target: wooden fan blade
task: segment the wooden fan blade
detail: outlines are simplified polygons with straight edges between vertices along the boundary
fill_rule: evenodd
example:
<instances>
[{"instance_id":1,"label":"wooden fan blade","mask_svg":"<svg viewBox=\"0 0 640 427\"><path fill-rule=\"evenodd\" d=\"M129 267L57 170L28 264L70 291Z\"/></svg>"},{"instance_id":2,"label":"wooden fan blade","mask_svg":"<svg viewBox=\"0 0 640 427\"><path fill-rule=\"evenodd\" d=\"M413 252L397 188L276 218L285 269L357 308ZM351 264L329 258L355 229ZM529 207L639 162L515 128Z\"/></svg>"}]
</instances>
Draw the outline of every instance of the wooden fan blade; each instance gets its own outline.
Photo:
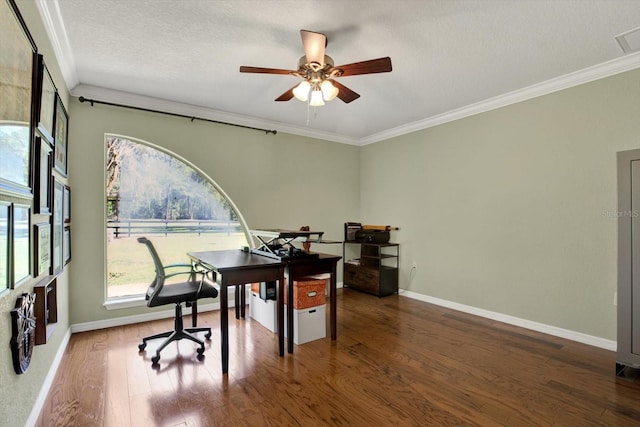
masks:
<instances>
[{"instance_id":1,"label":"wooden fan blade","mask_svg":"<svg viewBox=\"0 0 640 427\"><path fill-rule=\"evenodd\" d=\"M393 70L392 69L391 59L387 57L376 59L338 66L333 68L342 70L341 77L356 75L390 72Z\"/></svg>"},{"instance_id":2,"label":"wooden fan blade","mask_svg":"<svg viewBox=\"0 0 640 427\"><path fill-rule=\"evenodd\" d=\"M330 79L329 81L339 90L337 97L341 99L344 103L349 103L359 98L360 96L359 94L353 91L335 80Z\"/></svg>"},{"instance_id":3,"label":"wooden fan blade","mask_svg":"<svg viewBox=\"0 0 640 427\"><path fill-rule=\"evenodd\" d=\"M315 62L321 65L324 65L325 48L327 41L325 34L304 30L300 30L303 45L306 57L308 62Z\"/></svg>"},{"instance_id":4,"label":"wooden fan blade","mask_svg":"<svg viewBox=\"0 0 640 427\"><path fill-rule=\"evenodd\" d=\"M277 98L276 97L275 101L288 101L292 99L294 97L293 90L294 89L299 85L297 84L295 85L287 91L285 92Z\"/></svg>"},{"instance_id":5,"label":"wooden fan blade","mask_svg":"<svg viewBox=\"0 0 640 427\"><path fill-rule=\"evenodd\" d=\"M281 74L288 75L297 71L280 69L267 68L247 66L240 66L239 72L244 73L254 73L277 74Z\"/></svg>"}]
</instances>

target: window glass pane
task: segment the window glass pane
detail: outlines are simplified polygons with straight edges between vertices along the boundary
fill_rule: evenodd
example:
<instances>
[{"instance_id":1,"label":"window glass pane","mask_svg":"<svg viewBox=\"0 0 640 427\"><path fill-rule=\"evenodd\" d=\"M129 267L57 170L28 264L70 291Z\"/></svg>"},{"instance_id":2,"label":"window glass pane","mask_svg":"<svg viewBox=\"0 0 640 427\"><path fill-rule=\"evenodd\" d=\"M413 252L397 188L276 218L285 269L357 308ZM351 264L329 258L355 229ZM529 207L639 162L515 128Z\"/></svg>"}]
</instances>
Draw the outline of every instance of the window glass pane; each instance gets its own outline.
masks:
<instances>
[{"instance_id":1,"label":"window glass pane","mask_svg":"<svg viewBox=\"0 0 640 427\"><path fill-rule=\"evenodd\" d=\"M0 122L0 178L26 186L28 185L29 173L29 155L30 151L29 134L29 127L28 123L21 124L17 123L4 123Z\"/></svg>"},{"instance_id":2,"label":"window glass pane","mask_svg":"<svg viewBox=\"0 0 640 427\"><path fill-rule=\"evenodd\" d=\"M0 292L1 292L9 287L9 254L8 250L9 246L9 214L10 204L5 202L0 202Z\"/></svg>"},{"instance_id":3,"label":"window glass pane","mask_svg":"<svg viewBox=\"0 0 640 427\"><path fill-rule=\"evenodd\" d=\"M107 298L143 294L155 275L152 261L147 248L135 240L143 235L152 241L165 265L179 263L188 264L187 251L238 249L248 244L244 227L231 204L209 179L181 160L163 151L158 150L140 141L107 135L106 177L107 255Z\"/></svg>"},{"instance_id":4,"label":"window glass pane","mask_svg":"<svg viewBox=\"0 0 640 427\"><path fill-rule=\"evenodd\" d=\"M10 190L18 190L22 192L28 192L29 182L29 167L31 142L30 137L30 124L31 118L33 66L34 60L34 47L27 36L27 31L16 18L11 2L1 1L0 6L0 185Z\"/></svg>"},{"instance_id":5,"label":"window glass pane","mask_svg":"<svg viewBox=\"0 0 640 427\"><path fill-rule=\"evenodd\" d=\"M18 285L24 280L30 277L30 225L29 221L30 217L30 207L25 205L20 205L14 204L13 209L13 229L14 239L13 243L14 261L14 285Z\"/></svg>"}]
</instances>

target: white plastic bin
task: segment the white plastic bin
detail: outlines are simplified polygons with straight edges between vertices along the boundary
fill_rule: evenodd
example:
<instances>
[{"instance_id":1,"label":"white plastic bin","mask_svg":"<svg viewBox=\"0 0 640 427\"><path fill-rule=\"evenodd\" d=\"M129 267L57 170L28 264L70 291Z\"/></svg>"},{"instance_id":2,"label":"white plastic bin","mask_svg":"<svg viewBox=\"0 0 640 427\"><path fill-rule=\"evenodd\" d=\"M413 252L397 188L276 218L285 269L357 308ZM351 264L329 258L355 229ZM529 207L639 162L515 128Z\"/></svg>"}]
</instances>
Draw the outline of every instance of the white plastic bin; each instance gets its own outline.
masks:
<instances>
[{"instance_id":1,"label":"white plastic bin","mask_svg":"<svg viewBox=\"0 0 640 427\"><path fill-rule=\"evenodd\" d=\"M250 298L250 317L258 322L274 333L277 331L277 301L271 300L261 300L258 294L252 291Z\"/></svg>"},{"instance_id":2,"label":"white plastic bin","mask_svg":"<svg viewBox=\"0 0 640 427\"><path fill-rule=\"evenodd\" d=\"M326 337L326 304L302 309L293 309L294 322L294 343L298 345ZM288 337L287 324L287 309L285 304L285 337Z\"/></svg>"}]
</instances>

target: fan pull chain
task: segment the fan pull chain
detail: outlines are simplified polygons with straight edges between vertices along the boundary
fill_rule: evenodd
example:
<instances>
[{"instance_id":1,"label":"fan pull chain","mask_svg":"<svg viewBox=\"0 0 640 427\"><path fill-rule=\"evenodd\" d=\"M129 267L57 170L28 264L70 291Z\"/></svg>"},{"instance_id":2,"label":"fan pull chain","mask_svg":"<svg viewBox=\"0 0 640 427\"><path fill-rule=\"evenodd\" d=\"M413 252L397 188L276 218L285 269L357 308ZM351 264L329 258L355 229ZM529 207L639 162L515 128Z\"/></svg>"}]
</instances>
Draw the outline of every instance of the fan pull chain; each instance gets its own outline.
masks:
<instances>
[{"instance_id":1,"label":"fan pull chain","mask_svg":"<svg viewBox=\"0 0 640 427\"><path fill-rule=\"evenodd\" d=\"M309 126L310 124L311 112L311 107L309 103L307 101L306 107L307 105L307 113L306 126ZM316 120L317 120L318 114L317 115L318 109L319 108L314 107L313 112L313 119Z\"/></svg>"},{"instance_id":2,"label":"fan pull chain","mask_svg":"<svg viewBox=\"0 0 640 427\"><path fill-rule=\"evenodd\" d=\"M310 122L310 103L308 102L306 102L307 112L306 126L309 126Z\"/></svg>"}]
</instances>

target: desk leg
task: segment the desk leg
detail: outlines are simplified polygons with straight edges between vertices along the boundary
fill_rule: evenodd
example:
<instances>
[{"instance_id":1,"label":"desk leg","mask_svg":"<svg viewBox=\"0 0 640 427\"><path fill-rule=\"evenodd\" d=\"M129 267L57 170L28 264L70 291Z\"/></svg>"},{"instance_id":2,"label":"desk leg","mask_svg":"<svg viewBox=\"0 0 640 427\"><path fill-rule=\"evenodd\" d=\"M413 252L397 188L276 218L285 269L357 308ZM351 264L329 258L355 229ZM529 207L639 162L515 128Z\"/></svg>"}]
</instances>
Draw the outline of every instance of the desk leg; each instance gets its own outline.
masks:
<instances>
[{"instance_id":1,"label":"desk leg","mask_svg":"<svg viewBox=\"0 0 640 427\"><path fill-rule=\"evenodd\" d=\"M280 274L278 281L277 311L277 323L279 356L284 357L284 294L285 290L284 279L284 268Z\"/></svg>"},{"instance_id":2,"label":"desk leg","mask_svg":"<svg viewBox=\"0 0 640 427\"><path fill-rule=\"evenodd\" d=\"M236 319L240 319L240 290L241 286L239 285L235 285L235 291L234 295L235 301L235 315Z\"/></svg>"},{"instance_id":3,"label":"desk leg","mask_svg":"<svg viewBox=\"0 0 640 427\"><path fill-rule=\"evenodd\" d=\"M288 352L293 354L294 346L294 336L293 301L293 277L290 273L287 282L287 329L288 335L287 339L288 345Z\"/></svg>"},{"instance_id":4,"label":"desk leg","mask_svg":"<svg viewBox=\"0 0 640 427\"><path fill-rule=\"evenodd\" d=\"M330 319L331 339L336 341L337 337L337 309L336 305L337 297L337 262L333 263L330 280Z\"/></svg>"},{"instance_id":5,"label":"desk leg","mask_svg":"<svg viewBox=\"0 0 640 427\"><path fill-rule=\"evenodd\" d=\"M241 318L245 318L246 297L246 288L245 290L246 285L244 284L240 286L241 291L240 298L240 303L241 305L240 310L240 314Z\"/></svg>"},{"instance_id":6,"label":"desk leg","mask_svg":"<svg viewBox=\"0 0 640 427\"><path fill-rule=\"evenodd\" d=\"M228 322L228 297L227 284L223 282L220 287L220 308L221 314L220 318L221 336L221 346L222 368L223 375L228 372L229 354Z\"/></svg>"}]
</instances>

